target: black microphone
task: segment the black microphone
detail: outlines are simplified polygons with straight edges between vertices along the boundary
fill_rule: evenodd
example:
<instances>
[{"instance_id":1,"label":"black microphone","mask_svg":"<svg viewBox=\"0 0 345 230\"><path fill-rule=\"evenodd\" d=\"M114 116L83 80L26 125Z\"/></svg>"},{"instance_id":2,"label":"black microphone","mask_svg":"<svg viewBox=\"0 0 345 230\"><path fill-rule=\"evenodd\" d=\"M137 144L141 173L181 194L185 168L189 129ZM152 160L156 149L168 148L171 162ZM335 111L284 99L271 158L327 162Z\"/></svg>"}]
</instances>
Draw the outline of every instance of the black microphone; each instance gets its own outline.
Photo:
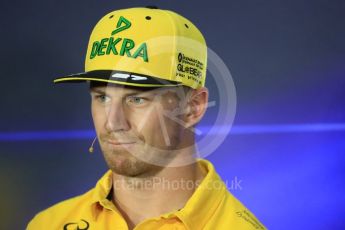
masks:
<instances>
[{"instance_id":1,"label":"black microphone","mask_svg":"<svg viewBox=\"0 0 345 230\"><path fill-rule=\"evenodd\" d=\"M89 148L89 152L92 153L93 153L94 149L93 146L97 138L97 136L96 136L93 141L90 147Z\"/></svg>"}]
</instances>

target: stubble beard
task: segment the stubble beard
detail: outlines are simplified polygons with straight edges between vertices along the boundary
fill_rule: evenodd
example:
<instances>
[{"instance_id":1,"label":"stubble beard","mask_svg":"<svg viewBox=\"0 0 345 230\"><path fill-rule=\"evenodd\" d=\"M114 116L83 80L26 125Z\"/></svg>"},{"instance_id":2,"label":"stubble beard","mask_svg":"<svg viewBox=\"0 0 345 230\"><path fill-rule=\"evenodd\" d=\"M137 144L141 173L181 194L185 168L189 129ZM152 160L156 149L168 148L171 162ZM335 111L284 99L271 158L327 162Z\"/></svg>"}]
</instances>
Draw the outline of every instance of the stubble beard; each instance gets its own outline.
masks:
<instances>
[{"instance_id":1,"label":"stubble beard","mask_svg":"<svg viewBox=\"0 0 345 230\"><path fill-rule=\"evenodd\" d=\"M122 149L110 149L105 146L101 146L102 151L106 162L109 168L115 173L119 175L131 177L136 177L144 173L149 170L150 166L151 165L147 163L138 158L129 151L124 148Z\"/></svg>"},{"instance_id":2,"label":"stubble beard","mask_svg":"<svg viewBox=\"0 0 345 230\"><path fill-rule=\"evenodd\" d=\"M142 177L151 176L159 171L166 165L176 157L178 152L177 147L179 142L181 142L181 137L177 134L170 136L171 142L172 145L168 147L164 146L155 147L148 144L144 141L144 138L135 138L130 140L135 140L135 144L134 148L127 149L126 147L121 148L113 149L106 141L109 135L100 135L100 145L103 155L108 166L113 172L119 175L130 177Z\"/></svg>"}]
</instances>

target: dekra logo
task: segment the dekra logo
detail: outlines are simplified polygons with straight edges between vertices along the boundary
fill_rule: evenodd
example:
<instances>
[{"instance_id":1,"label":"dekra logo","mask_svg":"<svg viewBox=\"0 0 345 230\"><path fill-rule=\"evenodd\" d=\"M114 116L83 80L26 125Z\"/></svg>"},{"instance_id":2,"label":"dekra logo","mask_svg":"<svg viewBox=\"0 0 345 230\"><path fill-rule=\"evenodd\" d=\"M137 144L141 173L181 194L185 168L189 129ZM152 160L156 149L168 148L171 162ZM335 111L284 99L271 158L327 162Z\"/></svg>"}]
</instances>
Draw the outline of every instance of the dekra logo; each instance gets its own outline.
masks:
<instances>
[{"instance_id":1,"label":"dekra logo","mask_svg":"<svg viewBox=\"0 0 345 230\"><path fill-rule=\"evenodd\" d=\"M92 46L92 49L90 55L90 60L98 56L108 55L112 54L114 55L125 56L136 59L136 58L141 57L143 61L148 62L147 46L145 42L137 46L133 40L128 38L119 38L121 37L116 38L112 37L114 35L118 33L131 27L131 22L127 19L122 16L121 15L116 25L116 29L111 33L111 37L107 38L104 38L99 41L95 41ZM120 48L119 53L117 48Z\"/></svg>"}]
</instances>

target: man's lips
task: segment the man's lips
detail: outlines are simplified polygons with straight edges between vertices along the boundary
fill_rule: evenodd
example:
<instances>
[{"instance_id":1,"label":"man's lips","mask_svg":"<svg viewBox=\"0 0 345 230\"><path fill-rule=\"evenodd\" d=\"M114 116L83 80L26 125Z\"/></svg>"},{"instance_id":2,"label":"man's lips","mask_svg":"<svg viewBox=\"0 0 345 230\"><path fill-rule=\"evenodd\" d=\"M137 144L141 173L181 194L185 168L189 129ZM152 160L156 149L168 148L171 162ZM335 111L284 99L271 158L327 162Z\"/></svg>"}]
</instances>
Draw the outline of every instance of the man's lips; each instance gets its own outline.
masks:
<instances>
[{"instance_id":1,"label":"man's lips","mask_svg":"<svg viewBox=\"0 0 345 230\"><path fill-rule=\"evenodd\" d=\"M109 139L105 141L108 143L114 145L127 145L135 143L136 142L130 141L121 141L109 140Z\"/></svg>"}]
</instances>

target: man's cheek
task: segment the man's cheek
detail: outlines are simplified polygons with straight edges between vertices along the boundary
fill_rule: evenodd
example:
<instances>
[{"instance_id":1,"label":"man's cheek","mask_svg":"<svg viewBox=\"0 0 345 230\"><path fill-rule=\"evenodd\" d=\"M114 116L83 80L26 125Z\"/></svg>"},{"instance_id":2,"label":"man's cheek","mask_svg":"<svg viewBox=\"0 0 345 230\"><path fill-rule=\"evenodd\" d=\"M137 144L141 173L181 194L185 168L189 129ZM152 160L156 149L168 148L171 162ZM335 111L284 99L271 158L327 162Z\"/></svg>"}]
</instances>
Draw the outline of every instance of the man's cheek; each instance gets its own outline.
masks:
<instances>
[{"instance_id":1,"label":"man's cheek","mask_svg":"<svg viewBox=\"0 0 345 230\"><path fill-rule=\"evenodd\" d=\"M173 98L168 98L163 101L162 106L161 106L164 111L167 112L172 112L178 108L179 106L179 101L177 99Z\"/></svg>"},{"instance_id":2,"label":"man's cheek","mask_svg":"<svg viewBox=\"0 0 345 230\"><path fill-rule=\"evenodd\" d=\"M159 122L158 118L153 110L148 110L144 112L139 112L132 114L128 117L128 121L132 126L135 129L140 132L143 130L148 129L152 129L151 125L154 123Z\"/></svg>"}]
</instances>

